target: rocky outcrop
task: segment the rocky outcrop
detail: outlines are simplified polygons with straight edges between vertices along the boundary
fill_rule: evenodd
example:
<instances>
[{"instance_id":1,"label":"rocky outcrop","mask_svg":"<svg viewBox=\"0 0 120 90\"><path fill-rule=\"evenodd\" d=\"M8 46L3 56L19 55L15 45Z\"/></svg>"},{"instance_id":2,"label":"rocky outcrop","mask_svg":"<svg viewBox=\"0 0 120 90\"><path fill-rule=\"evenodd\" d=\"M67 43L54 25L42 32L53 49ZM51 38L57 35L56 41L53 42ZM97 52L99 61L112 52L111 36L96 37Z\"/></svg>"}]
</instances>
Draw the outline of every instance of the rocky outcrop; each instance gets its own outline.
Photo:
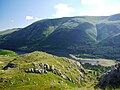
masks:
<instances>
[{"instance_id":1,"label":"rocky outcrop","mask_svg":"<svg viewBox=\"0 0 120 90\"><path fill-rule=\"evenodd\" d=\"M35 68L30 68L24 71L27 73L37 73L41 74L45 73L48 74L46 73L51 72L62 77L66 77L64 75L63 76L60 70L60 69L55 68L54 65L50 66L51 65L40 63L36 63L38 64L34 64Z\"/></svg>"},{"instance_id":2,"label":"rocky outcrop","mask_svg":"<svg viewBox=\"0 0 120 90\"><path fill-rule=\"evenodd\" d=\"M47 73L47 70L42 69L38 69L30 68L26 70L25 71L25 72L30 73L37 73L42 74L43 73Z\"/></svg>"},{"instance_id":3,"label":"rocky outcrop","mask_svg":"<svg viewBox=\"0 0 120 90\"><path fill-rule=\"evenodd\" d=\"M14 59L10 61L7 65L3 67L3 70L8 70L12 68L15 68L17 66L12 62L18 59L16 58L14 58Z\"/></svg>"},{"instance_id":4,"label":"rocky outcrop","mask_svg":"<svg viewBox=\"0 0 120 90\"><path fill-rule=\"evenodd\" d=\"M3 70L7 70L11 68L15 68L16 67L15 64L14 64L11 62L9 62L4 68L3 66Z\"/></svg>"},{"instance_id":5,"label":"rocky outcrop","mask_svg":"<svg viewBox=\"0 0 120 90\"><path fill-rule=\"evenodd\" d=\"M106 74L102 76L98 85L97 86L101 88L105 88L104 89L109 87L110 88L120 88L120 63L119 63L117 64L116 64L114 68L106 73Z\"/></svg>"},{"instance_id":6,"label":"rocky outcrop","mask_svg":"<svg viewBox=\"0 0 120 90\"><path fill-rule=\"evenodd\" d=\"M30 68L25 70L26 73L32 73L43 74L47 74L48 72L52 72L52 73L57 75L63 78L64 79L68 80L74 83L76 82L73 80L65 74L66 73L61 72L61 70L54 67L54 65L51 65L51 66L48 64L39 63L35 63L33 64L35 68ZM79 71L81 76L82 76L82 79L84 77L82 73L82 72Z\"/></svg>"}]
</instances>

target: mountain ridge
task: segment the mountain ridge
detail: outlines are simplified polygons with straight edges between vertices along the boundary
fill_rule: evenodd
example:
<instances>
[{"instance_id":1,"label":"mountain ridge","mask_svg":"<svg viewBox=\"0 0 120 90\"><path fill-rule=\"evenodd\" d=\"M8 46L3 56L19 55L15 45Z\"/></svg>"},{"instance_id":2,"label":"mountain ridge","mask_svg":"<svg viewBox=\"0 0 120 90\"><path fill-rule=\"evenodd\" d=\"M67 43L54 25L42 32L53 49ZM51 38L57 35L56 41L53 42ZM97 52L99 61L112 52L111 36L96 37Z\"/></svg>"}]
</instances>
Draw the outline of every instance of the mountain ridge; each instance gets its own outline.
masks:
<instances>
[{"instance_id":1,"label":"mountain ridge","mask_svg":"<svg viewBox=\"0 0 120 90\"><path fill-rule=\"evenodd\" d=\"M28 26L19 30L6 35L1 35L0 33L0 48L4 48L13 49L33 51L38 50L48 50L52 51L57 50L66 50L70 51L74 53L78 52L81 53L88 53L97 54L101 55L106 58L106 57L109 58L109 56L108 55L112 53L109 52L115 53L114 52L111 48L114 46L115 46L120 43L114 43L116 45L114 45L109 46L111 40L108 39L112 38L114 39L116 35L120 33L120 27L119 23L120 23L119 17L120 19L120 14L114 14L116 15L106 16L82 16L72 17L68 17L53 19L46 19L35 22ZM107 51L103 50L104 47L105 49L106 47ZM116 49L116 51L118 47L115 47ZM98 49L98 51L94 51L97 49ZM119 52L119 51L116 52L120 53ZM106 55L102 55L105 54L107 54Z\"/></svg>"}]
</instances>

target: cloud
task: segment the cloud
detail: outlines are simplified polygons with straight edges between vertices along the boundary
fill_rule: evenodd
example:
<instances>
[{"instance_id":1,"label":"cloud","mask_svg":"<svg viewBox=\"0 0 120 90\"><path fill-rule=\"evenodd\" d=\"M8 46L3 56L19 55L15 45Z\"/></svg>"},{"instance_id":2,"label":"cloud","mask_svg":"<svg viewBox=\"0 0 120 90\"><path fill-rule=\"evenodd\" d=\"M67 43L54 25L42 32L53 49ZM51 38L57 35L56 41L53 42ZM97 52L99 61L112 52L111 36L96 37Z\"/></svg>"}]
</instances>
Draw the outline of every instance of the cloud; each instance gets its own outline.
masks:
<instances>
[{"instance_id":1,"label":"cloud","mask_svg":"<svg viewBox=\"0 0 120 90\"><path fill-rule=\"evenodd\" d=\"M42 18L38 17L34 17L35 21L46 19L51 17L46 17Z\"/></svg>"},{"instance_id":2,"label":"cloud","mask_svg":"<svg viewBox=\"0 0 120 90\"><path fill-rule=\"evenodd\" d=\"M28 20L38 21L39 20L45 19L46 18L42 18L33 16L26 16L25 19Z\"/></svg>"},{"instance_id":3,"label":"cloud","mask_svg":"<svg viewBox=\"0 0 120 90\"><path fill-rule=\"evenodd\" d=\"M81 0L81 4L86 8L82 8L84 9L80 12L80 15L86 15L97 16L101 16L99 15L105 16L115 14L120 12L118 0Z\"/></svg>"},{"instance_id":4,"label":"cloud","mask_svg":"<svg viewBox=\"0 0 120 90\"><path fill-rule=\"evenodd\" d=\"M35 18L32 16L26 16L26 18L25 16L26 20L31 20Z\"/></svg>"},{"instance_id":5,"label":"cloud","mask_svg":"<svg viewBox=\"0 0 120 90\"><path fill-rule=\"evenodd\" d=\"M35 20L40 20L40 18L36 17L35 16Z\"/></svg>"},{"instance_id":6,"label":"cloud","mask_svg":"<svg viewBox=\"0 0 120 90\"><path fill-rule=\"evenodd\" d=\"M55 12L54 16L53 14L52 17L57 18L63 17L76 16L81 16L85 15L90 16L106 16L116 14L116 13L120 13L120 9L119 6L120 0L79 0L80 2L79 6L75 6L74 3L72 7L67 4L61 3L57 4L54 6Z\"/></svg>"},{"instance_id":7,"label":"cloud","mask_svg":"<svg viewBox=\"0 0 120 90\"><path fill-rule=\"evenodd\" d=\"M82 5L83 4L90 5L98 5L109 1L107 0L81 0Z\"/></svg>"},{"instance_id":8,"label":"cloud","mask_svg":"<svg viewBox=\"0 0 120 90\"><path fill-rule=\"evenodd\" d=\"M55 18L57 18L69 16L72 14L74 14L72 13L76 10L74 8L67 5L67 4L60 3L54 6L55 10L56 10L54 15L52 16Z\"/></svg>"}]
</instances>

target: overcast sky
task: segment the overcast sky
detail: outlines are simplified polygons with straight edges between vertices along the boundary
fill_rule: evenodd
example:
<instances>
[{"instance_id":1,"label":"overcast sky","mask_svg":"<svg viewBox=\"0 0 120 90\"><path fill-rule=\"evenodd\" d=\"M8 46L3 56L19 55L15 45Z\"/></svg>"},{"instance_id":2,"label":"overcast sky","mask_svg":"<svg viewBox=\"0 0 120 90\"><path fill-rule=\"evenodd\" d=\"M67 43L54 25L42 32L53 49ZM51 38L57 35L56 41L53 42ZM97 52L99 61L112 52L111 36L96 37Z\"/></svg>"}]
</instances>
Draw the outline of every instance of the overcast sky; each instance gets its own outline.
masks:
<instances>
[{"instance_id":1,"label":"overcast sky","mask_svg":"<svg viewBox=\"0 0 120 90\"><path fill-rule=\"evenodd\" d=\"M58 18L62 17L79 16L85 15L92 16L105 16L120 13L120 0L0 0L0 30L5 30L5 29L21 27L22 28L38 20L46 18Z\"/></svg>"}]
</instances>

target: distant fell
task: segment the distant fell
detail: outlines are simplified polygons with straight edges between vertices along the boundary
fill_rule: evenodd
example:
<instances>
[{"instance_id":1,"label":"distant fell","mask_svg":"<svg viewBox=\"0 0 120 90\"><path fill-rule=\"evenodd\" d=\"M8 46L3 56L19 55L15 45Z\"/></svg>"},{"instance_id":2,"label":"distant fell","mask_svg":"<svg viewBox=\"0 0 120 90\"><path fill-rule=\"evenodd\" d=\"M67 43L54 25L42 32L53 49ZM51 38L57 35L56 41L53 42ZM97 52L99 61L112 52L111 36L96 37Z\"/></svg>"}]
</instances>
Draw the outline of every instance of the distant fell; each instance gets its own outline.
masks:
<instances>
[{"instance_id":1,"label":"distant fell","mask_svg":"<svg viewBox=\"0 0 120 90\"><path fill-rule=\"evenodd\" d=\"M3 48L15 50L21 50L34 51L38 50L47 51L57 51L61 50L66 51L73 53L81 53L92 54L97 55L104 58L119 59L120 57L119 53L120 53L119 47L120 45L119 41L120 27L120 14L114 14L116 15L106 16L84 16L68 17L52 19L46 19L35 22L32 24L26 27L19 30L9 30L10 33L7 32L9 31L5 31L6 34L3 34L3 32L0 32L0 48Z\"/></svg>"}]
</instances>

